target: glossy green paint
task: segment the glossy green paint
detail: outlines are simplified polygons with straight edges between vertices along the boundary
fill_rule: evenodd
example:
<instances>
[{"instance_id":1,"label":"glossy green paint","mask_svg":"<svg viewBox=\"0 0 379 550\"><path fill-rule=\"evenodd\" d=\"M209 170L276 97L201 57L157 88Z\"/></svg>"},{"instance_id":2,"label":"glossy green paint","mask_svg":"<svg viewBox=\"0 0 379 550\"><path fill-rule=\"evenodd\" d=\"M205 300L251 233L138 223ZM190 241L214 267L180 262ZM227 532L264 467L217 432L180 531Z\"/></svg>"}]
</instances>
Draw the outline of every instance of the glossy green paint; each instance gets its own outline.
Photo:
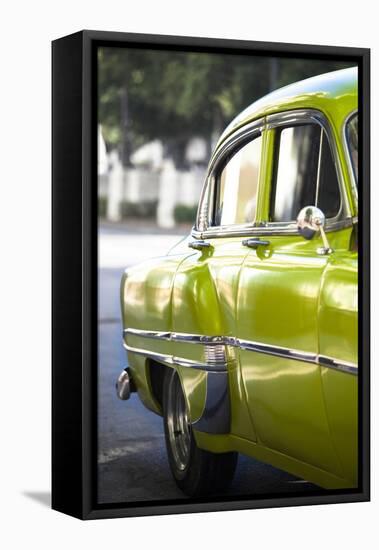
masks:
<instances>
[{"instance_id":1,"label":"glossy green paint","mask_svg":"<svg viewBox=\"0 0 379 550\"><path fill-rule=\"evenodd\" d=\"M153 260L127 270L121 285L121 299L124 328L229 336L322 355L357 364L357 253L351 248L352 226L326 233L334 253L326 256L318 255L317 250L322 244L320 236L308 241L297 235L270 235L268 247L251 250L242 245L242 237L213 238L209 249L197 251L188 248L189 237L178 244L166 257ZM238 451L264 461L327 488L355 487L357 483L357 391L358 377L312 363L267 355L227 346L228 379L231 414L230 434L215 435L194 431L198 445L213 452ZM353 69L324 75L282 89L257 102L239 116L222 135L216 150L235 130L260 117L287 110L310 108L320 110L326 117L332 130L351 214L357 214L343 141L343 127L346 117L357 108L357 72ZM129 335L127 345L204 363L204 346ZM205 404L207 380L204 371L177 366L192 421L200 418ZM265 222L268 218L273 147L273 130L264 130L256 222ZM160 414L161 410L151 389L150 370L155 365L143 356L129 353L129 364L141 398L147 407Z\"/></svg>"},{"instance_id":2,"label":"glossy green paint","mask_svg":"<svg viewBox=\"0 0 379 550\"><path fill-rule=\"evenodd\" d=\"M208 252L196 252L192 254L180 265L175 281L175 288L172 305L173 317L173 331L182 332L197 334L233 336L237 334L236 317L236 308L239 277L241 266L249 250L241 244L243 240L239 237L233 238L217 239L217 243ZM241 373L238 362L238 355L235 350L229 349L229 386L233 396L230 401L232 410L231 419L231 431L237 435L251 439L256 441L256 434L248 412ZM183 344L176 343L175 355L183 354ZM204 357L201 346L187 345L201 353L199 359Z\"/></svg>"},{"instance_id":3,"label":"glossy green paint","mask_svg":"<svg viewBox=\"0 0 379 550\"><path fill-rule=\"evenodd\" d=\"M322 278L330 257L317 255L316 248L321 245L316 239L308 241L296 236L271 236L269 247L262 251L250 251L241 269L237 307L237 332L240 338L249 339L253 334L256 341L311 353L319 354L319 303ZM321 369L319 365L241 350L240 354L243 376L250 413L255 422L259 440L264 446L336 474L341 474L339 463L329 431L328 412L325 406ZM346 249L349 243L350 229L327 235L334 251ZM337 345L332 357L343 359Z\"/></svg>"},{"instance_id":4,"label":"glossy green paint","mask_svg":"<svg viewBox=\"0 0 379 550\"><path fill-rule=\"evenodd\" d=\"M342 250L333 254L323 274L319 310L319 346L321 354L336 357L349 362L358 363L358 325L357 321L358 299L358 287L357 270L358 254ZM342 475L348 479L356 480L358 448L358 378L325 368L321 368L321 374L331 436L339 461Z\"/></svg>"}]
</instances>

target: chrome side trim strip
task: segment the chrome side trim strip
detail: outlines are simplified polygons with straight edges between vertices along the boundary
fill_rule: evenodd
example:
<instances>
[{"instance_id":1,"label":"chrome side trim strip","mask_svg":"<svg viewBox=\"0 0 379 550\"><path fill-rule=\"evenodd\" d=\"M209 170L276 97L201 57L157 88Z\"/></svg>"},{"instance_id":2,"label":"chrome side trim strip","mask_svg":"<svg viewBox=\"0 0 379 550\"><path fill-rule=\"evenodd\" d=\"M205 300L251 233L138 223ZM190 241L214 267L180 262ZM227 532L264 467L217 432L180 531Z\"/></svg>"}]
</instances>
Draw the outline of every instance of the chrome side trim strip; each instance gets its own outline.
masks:
<instances>
[{"instance_id":1,"label":"chrome side trim strip","mask_svg":"<svg viewBox=\"0 0 379 550\"><path fill-rule=\"evenodd\" d=\"M140 348L137 348L127 345L124 341L123 346L126 350L126 351L141 355L154 360L161 361L167 364L174 366L179 366L197 369L202 370L209 372L227 372L227 364L225 363L209 364L195 361L184 358L166 354L164 354Z\"/></svg>"},{"instance_id":2,"label":"chrome side trim strip","mask_svg":"<svg viewBox=\"0 0 379 550\"><path fill-rule=\"evenodd\" d=\"M124 335L129 335L127 334L149 338L159 339L182 342L198 344L214 345L225 344L225 337L221 336L214 336L198 335L187 333L166 332L154 331L148 331L137 329L128 328L124 330Z\"/></svg>"},{"instance_id":3,"label":"chrome side trim strip","mask_svg":"<svg viewBox=\"0 0 379 550\"><path fill-rule=\"evenodd\" d=\"M358 368L355 364L340 360L336 360L327 356L319 355L318 358L318 362L320 366L329 368L355 375L359 374L358 373Z\"/></svg>"},{"instance_id":4,"label":"chrome side trim strip","mask_svg":"<svg viewBox=\"0 0 379 550\"><path fill-rule=\"evenodd\" d=\"M312 353L276 346L255 342L244 340L238 340L238 344L240 349L281 357L288 359L292 359L300 361L313 363L317 363L317 355Z\"/></svg>"},{"instance_id":5,"label":"chrome side trim strip","mask_svg":"<svg viewBox=\"0 0 379 550\"><path fill-rule=\"evenodd\" d=\"M342 371L351 374L358 374L358 368L356 364L332 358L327 356L286 348L242 340L238 340L240 349L242 349L284 358L296 360L320 365L320 366Z\"/></svg>"},{"instance_id":6,"label":"chrome side trim strip","mask_svg":"<svg viewBox=\"0 0 379 550\"><path fill-rule=\"evenodd\" d=\"M224 336L215 336L201 335L186 333L176 333L156 331L147 331L129 328L124 330L124 336L129 334L149 338L197 344L203 344L207 346L229 346L238 348L244 350L315 364L347 373L357 375L359 367L355 364L323 355L253 341ZM214 372L216 370L220 372L227 370L227 362L222 360L206 363L201 363L170 355L166 355L138 348L134 348L124 343L124 346L127 351L147 356L154 359L161 360L169 364L190 367ZM214 355L219 359L223 358L219 350Z\"/></svg>"},{"instance_id":7,"label":"chrome side trim strip","mask_svg":"<svg viewBox=\"0 0 379 550\"><path fill-rule=\"evenodd\" d=\"M133 335L148 338L167 340L171 339L172 332L155 331L149 331L137 329L133 329L129 328L123 331L124 335L130 334Z\"/></svg>"}]
</instances>

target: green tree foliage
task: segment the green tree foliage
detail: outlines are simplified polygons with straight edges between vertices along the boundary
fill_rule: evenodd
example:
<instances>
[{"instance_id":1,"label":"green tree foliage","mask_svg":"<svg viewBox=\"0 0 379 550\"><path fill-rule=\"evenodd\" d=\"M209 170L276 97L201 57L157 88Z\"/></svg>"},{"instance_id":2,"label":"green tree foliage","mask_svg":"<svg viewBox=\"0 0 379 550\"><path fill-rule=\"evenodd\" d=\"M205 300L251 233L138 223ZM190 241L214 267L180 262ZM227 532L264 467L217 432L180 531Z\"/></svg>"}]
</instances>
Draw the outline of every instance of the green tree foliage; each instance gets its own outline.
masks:
<instances>
[{"instance_id":1,"label":"green tree foliage","mask_svg":"<svg viewBox=\"0 0 379 550\"><path fill-rule=\"evenodd\" d=\"M213 136L220 134L224 127L244 108L273 89L307 77L348 66L342 63L326 61L246 56L127 48L103 48L98 49L98 75L99 119L108 148L119 147L126 165L131 152L140 145L154 139L160 139L179 167L183 164L183 153L189 138L195 135L204 137L209 144Z\"/></svg>"}]
</instances>

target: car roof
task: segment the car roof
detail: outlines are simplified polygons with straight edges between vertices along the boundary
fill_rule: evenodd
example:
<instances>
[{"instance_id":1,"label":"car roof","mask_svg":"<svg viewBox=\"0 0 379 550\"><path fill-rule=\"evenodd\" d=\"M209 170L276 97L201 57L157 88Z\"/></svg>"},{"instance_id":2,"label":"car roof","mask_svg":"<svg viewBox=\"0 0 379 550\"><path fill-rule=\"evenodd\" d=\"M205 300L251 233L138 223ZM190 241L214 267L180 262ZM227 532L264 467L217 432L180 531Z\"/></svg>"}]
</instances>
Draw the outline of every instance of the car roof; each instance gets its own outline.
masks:
<instances>
[{"instance_id":1,"label":"car roof","mask_svg":"<svg viewBox=\"0 0 379 550\"><path fill-rule=\"evenodd\" d=\"M272 92L251 104L236 117L232 121L227 127L221 136L216 147L220 144L232 133L246 124L264 116L287 110L306 108L320 109L336 126L342 123L351 112L357 109L358 82L358 71L356 66L319 75L283 87Z\"/></svg>"}]
</instances>

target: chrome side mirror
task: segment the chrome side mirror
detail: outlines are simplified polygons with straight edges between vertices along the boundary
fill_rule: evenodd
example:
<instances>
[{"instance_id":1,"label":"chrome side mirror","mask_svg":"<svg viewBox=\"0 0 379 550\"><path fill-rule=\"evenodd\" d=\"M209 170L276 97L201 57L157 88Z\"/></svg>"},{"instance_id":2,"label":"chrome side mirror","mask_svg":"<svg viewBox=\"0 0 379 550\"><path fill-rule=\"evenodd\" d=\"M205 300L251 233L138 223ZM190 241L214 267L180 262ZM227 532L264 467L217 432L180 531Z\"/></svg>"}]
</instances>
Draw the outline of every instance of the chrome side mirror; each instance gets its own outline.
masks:
<instances>
[{"instance_id":1,"label":"chrome side mirror","mask_svg":"<svg viewBox=\"0 0 379 550\"><path fill-rule=\"evenodd\" d=\"M320 233L323 241L323 247L317 250L318 253L324 255L332 252L327 239L324 228L325 226L325 215L320 209L314 206L305 206L299 213L297 219L297 225L299 233L306 239L309 240L313 238L317 233Z\"/></svg>"}]
</instances>

